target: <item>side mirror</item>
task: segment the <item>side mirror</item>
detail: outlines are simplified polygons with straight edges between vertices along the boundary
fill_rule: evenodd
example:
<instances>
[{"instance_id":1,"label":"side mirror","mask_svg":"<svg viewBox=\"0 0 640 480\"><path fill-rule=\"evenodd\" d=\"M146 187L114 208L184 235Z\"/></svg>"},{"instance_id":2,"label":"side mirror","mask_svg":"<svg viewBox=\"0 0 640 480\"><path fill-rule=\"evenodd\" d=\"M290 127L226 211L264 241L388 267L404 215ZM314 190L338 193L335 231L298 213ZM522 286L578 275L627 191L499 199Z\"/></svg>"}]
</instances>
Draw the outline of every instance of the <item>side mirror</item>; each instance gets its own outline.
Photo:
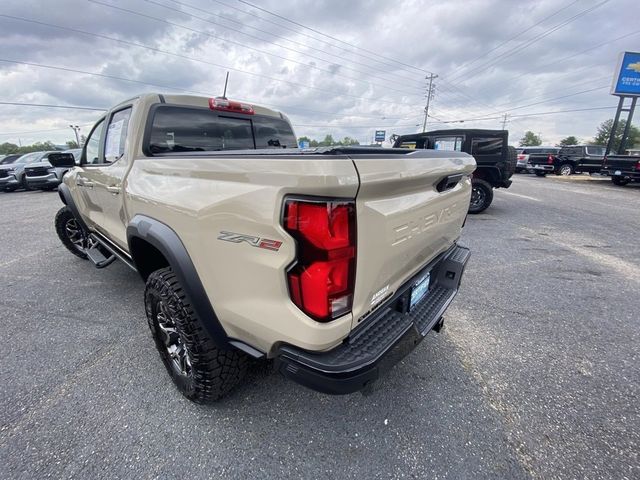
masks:
<instances>
[{"instance_id":1,"label":"side mirror","mask_svg":"<svg viewBox=\"0 0 640 480\"><path fill-rule=\"evenodd\" d=\"M75 158L73 154L67 153L53 153L48 156L48 160L53 167L62 168L72 168L76 166Z\"/></svg>"}]
</instances>

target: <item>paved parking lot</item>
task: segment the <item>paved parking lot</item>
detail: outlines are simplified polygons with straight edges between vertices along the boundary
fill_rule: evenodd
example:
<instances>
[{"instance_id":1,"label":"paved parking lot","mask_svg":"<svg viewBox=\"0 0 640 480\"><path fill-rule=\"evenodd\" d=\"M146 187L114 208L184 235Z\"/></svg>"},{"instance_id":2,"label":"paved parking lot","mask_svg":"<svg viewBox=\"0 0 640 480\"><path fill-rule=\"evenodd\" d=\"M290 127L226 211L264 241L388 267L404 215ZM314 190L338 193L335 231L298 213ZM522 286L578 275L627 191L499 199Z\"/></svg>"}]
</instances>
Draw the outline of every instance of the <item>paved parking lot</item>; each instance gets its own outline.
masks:
<instances>
[{"instance_id":1,"label":"paved parking lot","mask_svg":"<svg viewBox=\"0 0 640 480\"><path fill-rule=\"evenodd\" d=\"M197 406L183 399L173 387L153 347L143 311L141 280L121 263L99 271L67 252L54 235L53 217L60 204L56 193L22 192L0 195L0 283L3 336L0 375L0 477L5 478L356 478L639 478L640 424L640 331L640 186L615 187L606 181L519 176L510 190L497 190L494 205L485 213L468 219L463 240L473 251L461 292L447 314L446 329L431 336L368 394L336 397L322 395L297 386L262 366L253 366L247 382L234 395L214 406Z\"/></svg>"}]
</instances>

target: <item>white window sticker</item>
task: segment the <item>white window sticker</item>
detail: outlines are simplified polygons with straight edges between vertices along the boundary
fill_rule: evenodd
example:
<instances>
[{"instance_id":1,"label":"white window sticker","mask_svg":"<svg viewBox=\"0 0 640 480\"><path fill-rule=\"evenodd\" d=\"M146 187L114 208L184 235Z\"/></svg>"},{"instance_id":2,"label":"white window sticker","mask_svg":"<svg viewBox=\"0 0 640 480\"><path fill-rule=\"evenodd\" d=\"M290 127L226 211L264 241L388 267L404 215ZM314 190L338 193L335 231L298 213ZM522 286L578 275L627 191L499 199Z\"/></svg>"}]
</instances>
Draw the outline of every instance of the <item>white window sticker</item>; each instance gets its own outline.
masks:
<instances>
[{"instance_id":1,"label":"white window sticker","mask_svg":"<svg viewBox=\"0 0 640 480\"><path fill-rule=\"evenodd\" d=\"M105 156L109 161L112 157L117 158L120 156L121 144L122 132L125 120L116 121L110 124L108 129L105 150Z\"/></svg>"}]
</instances>

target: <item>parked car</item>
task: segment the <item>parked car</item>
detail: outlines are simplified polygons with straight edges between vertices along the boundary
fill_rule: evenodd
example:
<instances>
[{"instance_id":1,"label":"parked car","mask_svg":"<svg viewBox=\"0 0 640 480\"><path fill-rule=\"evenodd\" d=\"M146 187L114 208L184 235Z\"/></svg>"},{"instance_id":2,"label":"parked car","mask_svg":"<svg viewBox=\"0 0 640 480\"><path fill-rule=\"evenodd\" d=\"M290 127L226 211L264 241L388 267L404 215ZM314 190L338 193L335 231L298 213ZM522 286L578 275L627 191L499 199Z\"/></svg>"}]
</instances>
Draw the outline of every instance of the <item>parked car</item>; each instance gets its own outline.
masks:
<instances>
[{"instance_id":1,"label":"parked car","mask_svg":"<svg viewBox=\"0 0 640 480\"><path fill-rule=\"evenodd\" d=\"M509 188L512 182L510 179L515 170L517 159L517 153L515 148L508 145L508 130L460 129L447 129L407 135L395 136L394 147L399 148L459 151L473 155L477 163L477 167L472 176L472 193L468 212L473 214L482 212L491 205L493 197L493 188Z\"/></svg>"},{"instance_id":2,"label":"parked car","mask_svg":"<svg viewBox=\"0 0 640 480\"><path fill-rule=\"evenodd\" d=\"M55 228L65 248L101 268L118 259L139 273L146 284L144 298L148 322L158 353L177 388L193 402L211 402L225 395L243 378L249 358L273 359L277 369L291 380L328 394L350 393L366 387L410 351L432 330L440 330L443 314L457 292L470 250L457 244L467 213L475 160L465 153L353 147L299 150L292 127L284 114L260 106L217 98L148 94L127 101L108 111L90 131L80 165L66 174L58 190L64 205L56 215ZM74 162L60 162L52 155L53 166L72 167Z\"/></svg>"},{"instance_id":3,"label":"parked car","mask_svg":"<svg viewBox=\"0 0 640 480\"><path fill-rule=\"evenodd\" d=\"M523 147L518 150L516 169L516 174L524 171L529 172L533 172L531 159L538 160L538 161L543 159L546 161L549 155L555 156L559 151L560 147L544 146L533 146L529 147Z\"/></svg>"},{"instance_id":4,"label":"parked car","mask_svg":"<svg viewBox=\"0 0 640 480\"><path fill-rule=\"evenodd\" d=\"M70 168L61 168L52 166L48 159L50 155L58 153L67 153L73 155L76 165L79 165L79 160L82 150L80 149L74 149L63 152L48 152L42 157L40 161L31 164L25 167L25 181L29 189L53 190L61 183L63 176Z\"/></svg>"},{"instance_id":5,"label":"parked car","mask_svg":"<svg viewBox=\"0 0 640 480\"><path fill-rule=\"evenodd\" d=\"M601 174L610 176L612 181L615 185L622 186L632 182L640 182L640 157L632 152L632 155L610 155L605 158Z\"/></svg>"},{"instance_id":6,"label":"parked car","mask_svg":"<svg viewBox=\"0 0 640 480\"><path fill-rule=\"evenodd\" d=\"M6 192L13 191L20 188L30 189L26 182L25 172L24 170L26 166L40 161L44 156L51 152L34 152L23 155L12 163L5 165L0 165L0 189Z\"/></svg>"},{"instance_id":7,"label":"parked car","mask_svg":"<svg viewBox=\"0 0 640 480\"><path fill-rule=\"evenodd\" d=\"M550 156L537 158L530 162L537 176L543 176L549 173L554 173L557 175L570 175L574 173L599 173L602 168L604 159L605 147L597 145L577 145L562 147L556 156Z\"/></svg>"},{"instance_id":8,"label":"parked car","mask_svg":"<svg viewBox=\"0 0 640 480\"><path fill-rule=\"evenodd\" d=\"M11 154L4 156L0 161L0 165L5 165L10 164L14 162L19 158L25 154Z\"/></svg>"}]
</instances>

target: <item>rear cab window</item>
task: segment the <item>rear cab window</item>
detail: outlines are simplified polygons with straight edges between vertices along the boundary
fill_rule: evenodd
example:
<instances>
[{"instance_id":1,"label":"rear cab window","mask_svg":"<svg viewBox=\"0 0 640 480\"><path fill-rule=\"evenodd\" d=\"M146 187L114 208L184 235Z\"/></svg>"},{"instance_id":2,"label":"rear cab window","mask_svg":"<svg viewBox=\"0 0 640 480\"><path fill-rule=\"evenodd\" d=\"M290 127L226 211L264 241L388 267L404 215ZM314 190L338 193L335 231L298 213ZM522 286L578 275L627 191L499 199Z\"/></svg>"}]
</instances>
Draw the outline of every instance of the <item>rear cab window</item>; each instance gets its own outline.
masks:
<instances>
[{"instance_id":1,"label":"rear cab window","mask_svg":"<svg viewBox=\"0 0 640 480\"><path fill-rule=\"evenodd\" d=\"M590 146L586 147L586 154L592 156L604 156L605 152L605 147L597 146Z\"/></svg>"},{"instance_id":2,"label":"rear cab window","mask_svg":"<svg viewBox=\"0 0 640 480\"><path fill-rule=\"evenodd\" d=\"M145 148L150 154L193 152L279 148L297 148L297 141L289 123L281 118L259 115L228 114L204 108L164 105L160 105L153 110L148 138Z\"/></svg>"}]
</instances>

